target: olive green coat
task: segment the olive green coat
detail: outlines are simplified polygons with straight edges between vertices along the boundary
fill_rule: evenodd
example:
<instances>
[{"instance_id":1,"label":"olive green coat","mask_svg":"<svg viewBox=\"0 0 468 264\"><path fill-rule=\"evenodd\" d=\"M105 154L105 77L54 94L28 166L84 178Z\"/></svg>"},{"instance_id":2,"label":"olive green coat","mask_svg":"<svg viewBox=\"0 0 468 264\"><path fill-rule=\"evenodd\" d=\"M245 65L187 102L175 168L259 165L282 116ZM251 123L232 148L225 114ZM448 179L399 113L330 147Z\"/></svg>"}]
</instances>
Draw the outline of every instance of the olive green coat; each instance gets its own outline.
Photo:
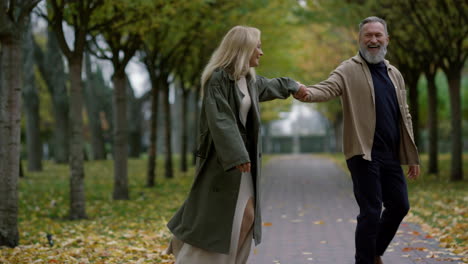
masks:
<instances>
[{"instance_id":1,"label":"olive green coat","mask_svg":"<svg viewBox=\"0 0 468 264\"><path fill-rule=\"evenodd\" d=\"M229 254L231 234L237 199L240 186L241 172L234 167L251 161L251 170L254 183L256 204L255 209L254 236L256 245L261 242L260 178L261 160L260 117L259 101L266 101L279 98L284 99L299 89L296 82L288 78L282 78L268 79L257 75L256 80L247 79L248 88L252 101L246 129L239 120L239 107L243 95L237 87L234 78L224 70L216 70L205 87L200 119L199 138L197 165L195 178L187 199L169 222L168 227L177 238L191 245L210 251Z\"/></svg>"}]
</instances>

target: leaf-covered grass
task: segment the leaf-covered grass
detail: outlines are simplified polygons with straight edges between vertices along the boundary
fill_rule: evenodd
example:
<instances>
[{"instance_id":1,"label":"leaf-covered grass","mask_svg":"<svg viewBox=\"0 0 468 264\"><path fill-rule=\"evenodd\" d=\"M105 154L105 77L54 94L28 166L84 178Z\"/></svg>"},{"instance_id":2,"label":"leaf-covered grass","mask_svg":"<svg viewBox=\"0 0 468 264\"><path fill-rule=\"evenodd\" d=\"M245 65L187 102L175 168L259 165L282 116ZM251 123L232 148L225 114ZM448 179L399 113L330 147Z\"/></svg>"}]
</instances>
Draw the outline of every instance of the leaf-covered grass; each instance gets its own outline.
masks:
<instances>
[{"instance_id":1,"label":"leaf-covered grass","mask_svg":"<svg viewBox=\"0 0 468 264\"><path fill-rule=\"evenodd\" d=\"M421 175L418 180L409 180L408 185L411 210L406 220L417 222L422 225L423 229L435 238L439 240L442 247L452 248L455 253L468 255L468 154L465 153L463 157L464 181L454 182L450 182L450 155L446 154L439 155L439 167L440 171L438 175L431 175L427 174L428 160L428 154L421 154L422 165L421 166ZM328 155L336 162L347 171L345 159L342 154ZM404 168L406 174L406 166Z\"/></svg>"},{"instance_id":2,"label":"leaf-covered grass","mask_svg":"<svg viewBox=\"0 0 468 264\"><path fill-rule=\"evenodd\" d=\"M20 246L14 249L0 248L0 263L172 263L172 257L162 254L170 239L170 234L165 225L185 199L193 178L193 166L186 174L176 171L174 179L164 179L163 162L158 162L156 186L152 188L145 187L147 160L129 160L129 179L130 201L112 201L113 169L112 161L85 162L86 204L89 220L70 221L67 219L69 207L69 173L68 166L45 162L43 173L27 173L26 178L20 180L19 193L20 202L19 214ZM46 235L51 233L54 245L50 247Z\"/></svg>"}]
</instances>

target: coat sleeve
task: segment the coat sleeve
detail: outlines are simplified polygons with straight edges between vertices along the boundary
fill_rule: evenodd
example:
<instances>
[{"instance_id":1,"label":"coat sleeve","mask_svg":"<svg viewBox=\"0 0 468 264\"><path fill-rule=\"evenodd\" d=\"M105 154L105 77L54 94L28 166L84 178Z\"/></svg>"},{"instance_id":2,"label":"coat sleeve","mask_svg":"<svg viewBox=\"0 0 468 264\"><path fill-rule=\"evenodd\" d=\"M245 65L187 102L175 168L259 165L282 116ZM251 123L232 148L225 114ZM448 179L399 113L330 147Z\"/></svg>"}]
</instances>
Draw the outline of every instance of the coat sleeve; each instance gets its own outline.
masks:
<instances>
[{"instance_id":1,"label":"coat sleeve","mask_svg":"<svg viewBox=\"0 0 468 264\"><path fill-rule=\"evenodd\" d=\"M208 127L213 140L214 146L219 160L224 170L227 171L238 165L250 162L250 158L241 135L237 124L236 113L230 106L226 98L222 92L220 84L215 81L209 84L206 88L204 97L205 111Z\"/></svg>"},{"instance_id":2,"label":"coat sleeve","mask_svg":"<svg viewBox=\"0 0 468 264\"><path fill-rule=\"evenodd\" d=\"M259 97L259 101L267 101L277 99L285 99L289 97L293 93L297 92L299 88L298 84L294 80L285 77L269 79L261 76L256 76L256 84L258 91Z\"/></svg>"},{"instance_id":3,"label":"coat sleeve","mask_svg":"<svg viewBox=\"0 0 468 264\"><path fill-rule=\"evenodd\" d=\"M342 95L344 84L344 78L339 69L339 68L332 72L328 79L317 84L307 86L307 97L305 102L321 102L328 101L334 98Z\"/></svg>"}]
</instances>

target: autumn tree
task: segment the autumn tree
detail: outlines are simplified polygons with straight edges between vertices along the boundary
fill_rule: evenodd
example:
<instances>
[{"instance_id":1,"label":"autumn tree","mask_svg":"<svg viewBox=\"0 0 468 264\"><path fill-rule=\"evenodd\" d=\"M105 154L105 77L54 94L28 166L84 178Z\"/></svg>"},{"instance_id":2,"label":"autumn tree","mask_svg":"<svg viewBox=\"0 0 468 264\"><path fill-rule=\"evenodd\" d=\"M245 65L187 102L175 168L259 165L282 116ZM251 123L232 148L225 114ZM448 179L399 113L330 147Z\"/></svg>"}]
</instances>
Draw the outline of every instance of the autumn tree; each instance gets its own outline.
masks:
<instances>
[{"instance_id":1,"label":"autumn tree","mask_svg":"<svg viewBox=\"0 0 468 264\"><path fill-rule=\"evenodd\" d=\"M146 67L150 78L151 88L151 112L149 125L150 127L149 143L148 152L148 159L146 183L146 187L152 187L155 185L156 171L157 143L156 145L157 133L157 120L158 116L157 114L159 99L159 82L157 76L156 67L156 61L157 53L153 51L150 48L146 47L144 49L144 54L142 59Z\"/></svg>"},{"instance_id":2,"label":"autumn tree","mask_svg":"<svg viewBox=\"0 0 468 264\"><path fill-rule=\"evenodd\" d=\"M136 28L132 28L132 23L141 19L144 15L137 11L144 10L145 6L142 1L115 1L105 4L104 21L110 21L113 17L115 21L100 28L100 30L93 35L93 47L91 47L95 55L102 59L108 60L112 63L114 70L112 77L114 92L113 96L114 122L113 142L114 172L114 189L113 196L115 200L124 200L129 199L128 180L128 130L127 107L127 78L125 69L131 59L135 54L141 44L141 38ZM106 47L100 44L99 40L104 43Z\"/></svg>"},{"instance_id":3,"label":"autumn tree","mask_svg":"<svg viewBox=\"0 0 468 264\"><path fill-rule=\"evenodd\" d=\"M147 22L146 32L141 35L143 35L144 49L142 55L142 59L147 69L151 82L151 107L150 130L150 145L148 151L148 155L147 186L154 186L155 181L157 146L156 142L157 128L157 112L160 95L162 95L163 108L164 114L165 178L173 178L172 148L171 121L171 115L169 97L169 76L174 70L174 62L181 47L185 47L191 43L187 41L187 33L193 34L187 31L186 25L191 25L191 22L185 23L177 23L178 19L190 17L195 17L198 11L192 7L199 5L201 1L182 1L180 2L156 2L153 7L152 11L160 16L153 16ZM178 12L174 12L177 8Z\"/></svg>"},{"instance_id":4,"label":"autumn tree","mask_svg":"<svg viewBox=\"0 0 468 264\"><path fill-rule=\"evenodd\" d=\"M23 0L19 1L7 0L0 0L0 34L1 56L0 67L2 74L2 78L0 78L0 188L0 246L6 246L13 247L17 246L19 242L18 221L18 183L20 163L20 145L21 103L22 77L20 73L22 68L22 54L23 36L29 22L30 11L38 4L39 0Z\"/></svg>"},{"instance_id":5,"label":"autumn tree","mask_svg":"<svg viewBox=\"0 0 468 264\"><path fill-rule=\"evenodd\" d=\"M104 0L63 1L55 0L47 0L48 6L48 18L55 33L60 47L68 62L70 77L70 98L74 98L70 102L70 156L69 160L70 168L70 219L80 219L87 218L85 202L84 167L83 166L84 159L83 152L84 147L83 140L83 119L82 115L83 103L82 67L87 34L99 29L102 25L111 22L106 21L101 24L95 23L94 20L99 8L103 6ZM74 40L72 44L69 45L65 37L64 22L72 27Z\"/></svg>"}]
</instances>

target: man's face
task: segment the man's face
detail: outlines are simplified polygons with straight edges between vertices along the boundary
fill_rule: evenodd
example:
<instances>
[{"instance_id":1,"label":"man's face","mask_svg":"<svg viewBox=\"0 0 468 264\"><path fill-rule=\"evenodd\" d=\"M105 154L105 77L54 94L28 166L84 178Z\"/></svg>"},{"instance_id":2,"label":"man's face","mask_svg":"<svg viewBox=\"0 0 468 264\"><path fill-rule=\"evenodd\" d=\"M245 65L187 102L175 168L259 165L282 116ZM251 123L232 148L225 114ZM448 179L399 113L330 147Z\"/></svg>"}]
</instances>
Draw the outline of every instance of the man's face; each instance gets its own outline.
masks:
<instances>
[{"instance_id":1,"label":"man's face","mask_svg":"<svg viewBox=\"0 0 468 264\"><path fill-rule=\"evenodd\" d=\"M385 31L384 25L378 22L371 22L364 25L361 30L359 37L360 50L365 59L370 63L375 64L383 61L387 51L387 47L389 40L389 38Z\"/></svg>"}]
</instances>

